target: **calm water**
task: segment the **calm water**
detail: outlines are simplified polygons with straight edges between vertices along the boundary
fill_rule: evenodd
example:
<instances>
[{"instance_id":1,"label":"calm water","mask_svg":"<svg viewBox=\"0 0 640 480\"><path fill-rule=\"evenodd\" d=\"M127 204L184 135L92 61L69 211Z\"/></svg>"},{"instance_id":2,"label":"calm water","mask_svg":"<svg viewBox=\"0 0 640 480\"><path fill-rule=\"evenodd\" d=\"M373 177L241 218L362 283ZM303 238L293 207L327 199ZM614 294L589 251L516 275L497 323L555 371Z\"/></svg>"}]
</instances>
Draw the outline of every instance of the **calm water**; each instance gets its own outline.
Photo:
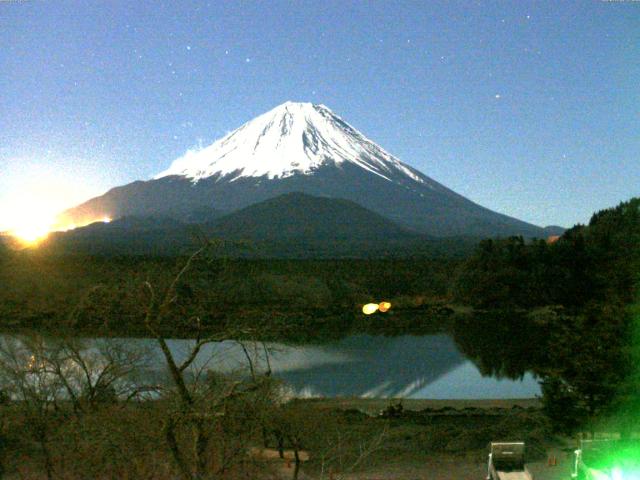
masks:
<instances>
[{"instance_id":1,"label":"calm water","mask_svg":"<svg viewBox=\"0 0 640 480\"><path fill-rule=\"evenodd\" d=\"M459 351L451 337L444 335L387 337L366 335L355 335L331 343L297 346L274 343L266 344L273 374L287 383L297 396L340 396L424 398L441 399L501 398L530 398L540 393L539 386L533 377L527 373L521 380L500 379L482 376L476 366ZM240 369L247 364L246 355L239 342L228 341L209 345L200 353L195 367L228 372ZM267 367L263 345L247 342L244 346L256 369L264 371ZM158 365L157 375L161 370L164 362L154 340L131 339L127 341L140 348L149 348L153 357L152 365ZM188 340L170 340L169 345L176 358L184 358L192 342Z\"/></svg>"}]
</instances>

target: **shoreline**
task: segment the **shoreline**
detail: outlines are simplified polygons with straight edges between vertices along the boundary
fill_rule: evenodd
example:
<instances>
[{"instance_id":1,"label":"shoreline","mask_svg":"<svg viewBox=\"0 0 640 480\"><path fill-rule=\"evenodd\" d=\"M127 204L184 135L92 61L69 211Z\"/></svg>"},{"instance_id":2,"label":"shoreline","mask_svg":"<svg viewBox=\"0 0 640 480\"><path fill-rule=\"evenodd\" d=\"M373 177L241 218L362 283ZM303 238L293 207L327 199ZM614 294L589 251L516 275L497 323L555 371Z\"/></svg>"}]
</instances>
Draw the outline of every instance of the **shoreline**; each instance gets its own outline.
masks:
<instances>
[{"instance_id":1,"label":"shoreline","mask_svg":"<svg viewBox=\"0 0 640 480\"><path fill-rule=\"evenodd\" d=\"M370 398L346 397L324 398L300 398L295 401L312 403L322 408L344 410L354 409L359 410L370 415L374 415L391 405L402 404L404 410L416 412L426 410L433 410L437 413L445 414L449 409L458 412L463 412L467 409L492 410L539 409L543 406L538 398L494 399L416 399L394 398Z\"/></svg>"}]
</instances>

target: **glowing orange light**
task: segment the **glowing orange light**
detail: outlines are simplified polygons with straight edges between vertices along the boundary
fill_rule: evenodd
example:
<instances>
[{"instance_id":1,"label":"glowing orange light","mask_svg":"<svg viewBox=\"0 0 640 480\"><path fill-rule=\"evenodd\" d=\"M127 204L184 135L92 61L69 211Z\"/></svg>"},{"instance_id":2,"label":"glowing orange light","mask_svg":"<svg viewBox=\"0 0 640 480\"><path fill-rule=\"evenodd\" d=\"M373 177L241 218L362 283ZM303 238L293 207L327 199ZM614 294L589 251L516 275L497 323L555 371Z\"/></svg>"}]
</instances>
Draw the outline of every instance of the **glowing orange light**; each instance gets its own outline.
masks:
<instances>
[{"instance_id":1,"label":"glowing orange light","mask_svg":"<svg viewBox=\"0 0 640 480\"><path fill-rule=\"evenodd\" d=\"M379 304L379 311L384 313L388 311L391 307L391 303L389 302L384 301Z\"/></svg>"},{"instance_id":2,"label":"glowing orange light","mask_svg":"<svg viewBox=\"0 0 640 480\"><path fill-rule=\"evenodd\" d=\"M8 233L25 246L36 246L45 239L52 232L65 232L97 222L110 223L112 218L105 216L90 221L86 221L80 224L70 223L63 224L56 220L56 214L49 211L44 210L40 205L24 203L17 206L10 216L8 215L3 218L4 222L9 224Z\"/></svg>"},{"instance_id":3,"label":"glowing orange light","mask_svg":"<svg viewBox=\"0 0 640 480\"><path fill-rule=\"evenodd\" d=\"M25 244L30 245L36 244L46 238L54 222L54 215L50 212L43 210L37 204L25 204L17 205L10 218L5 221L10 225L9 233Z\"/></svg>"},{"instance_id":4,"label":"glowing orange light","mask_svg":"<svg viewBox=\"0 0 640 480\"><path fill-rule=\"evenodd\" d=\"M11 234L19 240L26 244L36 244L47 237L49 230L47 226L43 225L27 225L29 226L19 227L11 231Z\"/></svg>"},{"instance_id":5,"label":"glowing orange light","mask_svg":"<svg viewBox=\"0 0 640 480\"><path fill-rule=\"evenodd\" d=\"M114 220L109 216L105 216L95 219L83 219L78 223L67 223L68 220L64 219L59 219L53 227L52 231L66 232L80 228L90 225L94 223L110 223Z\"/></svg>"},{"instance_id":6,"label":"glowing orange light","mask_svg":"<svg viewBox=\"0 0 640 480\"><path fill-rule=\"evenodd\" d=\"M8 180L6 187L0 194L0 233L15 237L15 245L31 246L36 245L46 238L50 232L68 230L81 225L75 218L69 218L61 213L95 195L101 190L95 181L83 175L82 182L78 180L72 171L60 167L55 157L37 158L24 157L9 160L3 167L0 175ZM90 220L97 221L106 220L105 216L110 216L110 212L102 212ZM62 165L67 161L60 159Z\"/></svg>"}]
</instances>

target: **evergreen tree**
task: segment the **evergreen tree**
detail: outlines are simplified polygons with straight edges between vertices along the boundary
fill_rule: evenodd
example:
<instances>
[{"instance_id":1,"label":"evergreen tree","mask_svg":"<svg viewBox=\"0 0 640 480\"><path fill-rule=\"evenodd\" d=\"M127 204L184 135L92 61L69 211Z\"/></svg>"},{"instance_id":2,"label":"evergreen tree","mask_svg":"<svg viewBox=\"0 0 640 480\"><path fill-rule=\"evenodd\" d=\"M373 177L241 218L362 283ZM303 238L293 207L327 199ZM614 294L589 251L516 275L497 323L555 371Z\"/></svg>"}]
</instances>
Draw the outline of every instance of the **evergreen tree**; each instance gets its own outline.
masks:
<instances>
[{"instance_id":1,"label":"evergreen tree","mask_svg":"<svg viewBox=\"0 0 640 480\"><path fill-rule=\"evenodd\" d=\"M547 361L536 369L541 381L543 406L545 411L557 429L565 433L572 433L579 430L593 433L598 420L604 416L609 415L616 404L616 399L631 375L632 365L628 356L630 341L629 323L623 308L592 307L582 314L573 318L561 316L551 327Z\"/></svg>"}]
</instances>

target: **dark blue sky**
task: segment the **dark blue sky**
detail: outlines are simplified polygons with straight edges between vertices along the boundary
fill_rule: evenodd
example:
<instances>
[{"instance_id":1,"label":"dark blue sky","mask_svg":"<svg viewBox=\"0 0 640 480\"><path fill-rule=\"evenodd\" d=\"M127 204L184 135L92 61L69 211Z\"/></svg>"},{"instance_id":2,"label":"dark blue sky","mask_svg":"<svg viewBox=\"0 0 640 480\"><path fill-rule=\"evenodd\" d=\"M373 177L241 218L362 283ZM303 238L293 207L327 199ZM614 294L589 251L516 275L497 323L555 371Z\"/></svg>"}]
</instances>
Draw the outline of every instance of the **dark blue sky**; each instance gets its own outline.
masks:
<instances>
[{"instance_id":1,"label":"dark blue sky","mask_svg":"<svg viewBox=\"0 0 640 480\"><path fill-rule=\"evenodd\" d=\"M140 2L110 0L102 2L66 1L0 2L0 211L14 205L19 191L42 199L52 206L72 203L120 184L153 176L199 142L207 144L250 119L287 100L321 102L401 160L484 206L539 224L570 224L588 221L591 213L640 193L640 2L565 1L507 2L310 2Z\"/></svg>"}]
</instances>

